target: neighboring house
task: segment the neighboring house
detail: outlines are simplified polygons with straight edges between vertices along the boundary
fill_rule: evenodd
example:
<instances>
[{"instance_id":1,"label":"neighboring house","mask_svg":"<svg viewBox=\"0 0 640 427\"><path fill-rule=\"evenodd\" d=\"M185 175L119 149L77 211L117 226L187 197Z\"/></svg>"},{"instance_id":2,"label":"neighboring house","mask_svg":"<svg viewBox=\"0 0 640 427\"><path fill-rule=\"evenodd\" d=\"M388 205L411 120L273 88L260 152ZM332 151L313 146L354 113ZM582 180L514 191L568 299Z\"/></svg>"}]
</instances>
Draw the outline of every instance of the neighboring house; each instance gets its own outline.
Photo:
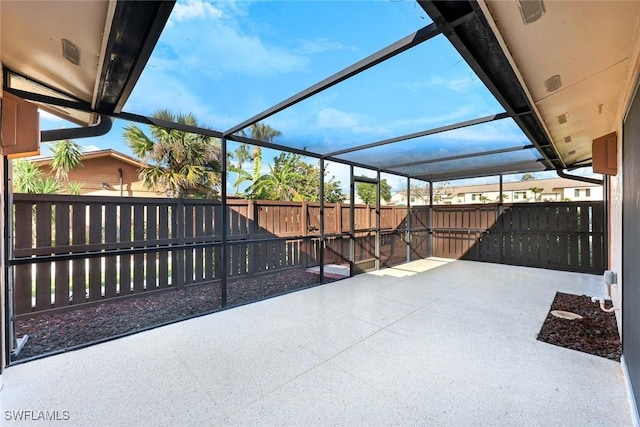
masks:
<instances>
[{"instance_id":1,"label":"neighboring house","mask_svg":"<svg viewBox=\"0 0 640 427\"><path fill-rule=\"evenodd\" d=\"M421 188L417 189L411 189L409 192L410 203L412 206L423 205L429 205L429 198L430 196L428 188ZM391 198L389 204L392 205L402 206L406 206L408 201L407 190L402 190L394 193Z\"/></svg>"},{"instance_id":2,"label":"neighboring house","mask_svg":"<svg viewBox=\"0 0 640 427\"><path fill-rule=\"evenodd\" d=\"M89 195L135 197L165 197L164 193L159 194L153 190L146 189L139 177L139 171L144 165L136 159L117 151L110 149L95 151L83 152L82 165L69 172L69 181L81 184L80 194ZM33 160L45 174L54 175L50 167L51 157L41 157Z\"/></svg>"},{"instance_id":3,"label":"neighboring house","mask_svg":"<svg viewBox=\"0 0 640 427\"><path fill-rule=\"evenodd\" d=\"M603 187L599 185L561 178L511 182L503 182L503 202L508 203L560 201L582 201L603 200ZM434 188L434 204L470 204L498 202L500 197L499 187L498 183L455 187L451 186ZM412 205L424 205L429 204L428 190L421 189L415 194L410 192ZM406 190L395 192L392 198L393 204L406 205L407 201Z\"/></svg>"}]
</instances>

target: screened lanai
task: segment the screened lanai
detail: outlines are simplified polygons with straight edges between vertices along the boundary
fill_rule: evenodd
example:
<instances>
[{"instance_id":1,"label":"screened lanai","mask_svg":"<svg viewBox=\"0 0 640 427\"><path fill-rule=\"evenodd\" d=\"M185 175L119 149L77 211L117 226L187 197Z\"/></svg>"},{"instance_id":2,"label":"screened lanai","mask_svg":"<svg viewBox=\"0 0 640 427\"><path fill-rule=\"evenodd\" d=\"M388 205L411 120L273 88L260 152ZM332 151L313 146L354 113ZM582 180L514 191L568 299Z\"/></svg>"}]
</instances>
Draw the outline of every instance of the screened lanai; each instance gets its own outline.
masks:
<instances>
[{"instance_id":1,"label":"screened lanai","mask_svg":"<svg viewBox=\"0 0 640 427\"><path fill-rule=\"evenodd\" d=\"M433 255L433 191L438 182L477 177L501 177L512 174L575 169L592 165L590 156L561 155L481 8L476 2L367 1L363 2L163 2L143 4L105 1L82 5L92 10L96 20L112 30L90 48L69 36L62 62L35 64L25 61L19 44L11 45L5 31L37 44L43 32L31 22L34 13L29 5L13 1L2 6L4 92L37 105L43 112L66 118L68 122L41 119L41 142L69 139L122 144L122 129L133 123L207 136L220 147L219 196L211 200L125 200L11 195L14 204L4 214L15 225L13 246L6 251L14 302L10 350L26 359L70 349L174 321ZM119 298L133 310L150 310L128 297L174 290L179 286L200 292L201 305L185 307L124 330L27 352L38 334L40 320L30 317L33 312L67 316L80 306L94 309L106 299ZM243 144L262 148L265 166L269 156L292 152L319 169L320 180L317 200L275 202L243 199L234 185L240 175L227 160ZM426 204L382 207L380 182L394 182L410 194L413 189L426 189ZM153 115L162 108L197 116L198 125L159 119ZM342 204L326 201L325 189L334 175L339 175L345 196ZM374 185L376 198L369 205L355 202L357 185ZM251 128L262 123L278 131L276 136L257 140ZM487 213L478 211L490 232L503 207L497 206ZM95 49L101 59L82 73L88 49ZM57 2L51 9L61 16L73 9L75 2ZM602 229L597 231L599 254L605 253ZM21 238L17 230L33 215ZM67 70L79 80L70 83L64 76ZM48 292L59 275L63 284ZM473 236L465 249L478 244Z\"/></svg>"},{"instance_id":2,"label":"screened lanai","mask_svg":"<svg viewBox=\"0 0 640 427\"><path fill-rule=\"evenodd\" d=\"M30 77L10 51L5 62L5 90L65 112L72 106L92 114L83 119L95 125L100 112L118 119L147 122L157 109L174 106L181 110L212 110L207 116L206 133L227 140L245 142L250 125L265 121L282 133L273 141L250 141L260 145L429 181L494 174L551 170L566 166L550 141L542 137L542 128L513 70L509 72L507 58L495 51L498 41L487 32L487 23L477 5L462 2L456 7L420 2L332 2L331 13L318 13L328 8L320 2L275 2L233 6L222 3L204 9L190 19L186 17L196 2L179 2L171 13L145 68L125 105L94 107L68 93L58 98L47 77L37 73ZM225 36L245 49L271 54L238 64L212 53L237 59L240 55L220 46ZM200 88L204 96L181 93L188 80L190 88ZM481 44L466 42L469 37L486 36ZM230 23L243 17L237 28ZM348 30L331 26L348 24ZM257 46L247 46L253 38Z\"/></svg>"}]
</instances>

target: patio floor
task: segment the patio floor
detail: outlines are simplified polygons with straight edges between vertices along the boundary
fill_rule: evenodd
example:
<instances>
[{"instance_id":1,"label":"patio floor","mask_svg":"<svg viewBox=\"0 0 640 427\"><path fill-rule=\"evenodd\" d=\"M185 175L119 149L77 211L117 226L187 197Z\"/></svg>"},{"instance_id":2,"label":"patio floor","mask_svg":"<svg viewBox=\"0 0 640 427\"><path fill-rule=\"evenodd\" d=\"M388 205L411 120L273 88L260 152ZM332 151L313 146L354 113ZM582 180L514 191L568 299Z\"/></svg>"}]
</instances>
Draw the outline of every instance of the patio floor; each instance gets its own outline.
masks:
<instances>
[{"instance_id":1,"label":"patio floor","mask_svg":"<svg viewBox=\"0 0 640 427\"><path fill-rule=\"evenodd\" d=\"M540 342L535 339L557 291L576 294L603 295L603 277L475 262L427 259L363 275L160 328L77 351L10 367L4 372L0 403L4 425L30 425L13 419L18 413L48 411L69 419L51 424L92 426L315 425L499 425L632 426L626 387L620 363Z\"/></svg>"}]
</instances>

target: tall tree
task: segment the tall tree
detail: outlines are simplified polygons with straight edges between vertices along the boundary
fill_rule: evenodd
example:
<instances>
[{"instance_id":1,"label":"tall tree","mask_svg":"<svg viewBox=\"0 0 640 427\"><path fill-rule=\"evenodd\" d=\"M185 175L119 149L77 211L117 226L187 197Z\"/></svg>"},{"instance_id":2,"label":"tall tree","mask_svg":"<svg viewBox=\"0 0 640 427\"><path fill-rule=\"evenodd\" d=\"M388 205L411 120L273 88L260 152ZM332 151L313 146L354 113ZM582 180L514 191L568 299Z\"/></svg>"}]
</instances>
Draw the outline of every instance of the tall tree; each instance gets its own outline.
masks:
<instances>
[{"instance_id":1,"label":"tall tree","mask_svg":"<svg viewBox=\"0 0 640 427\"><path fill-rule=\"evenodd\" d=\"M41 181L44 179L44 175L41 169L34 163L28 160L20 159L13 161L13 170L12 177L13 191L17 193L31 193L29 194L39 193L40 185Z\"/></svg>"},{"instance_id":2,"label":"tall tree","mask_svg":"<svg viewBox=\"0 0 640 427\"><path fill-rule=\"evenodd\" d=\"M243 143L235 150L233 152L228 154L229 160L227 168L231 172L235 172L237 176L233 186L236 196L239 192L240 185L244 182L249 181L253 181L251 174L243 169L244 162L252 160L248 144Z\"/></svg>"},{"instance_id":3,"label":"tall tree","mask_svg":"<svg viewBox=\"0 0 640 427\"><path fill-rule=\"evenodd\" d=\"M320 170L318 166L304 161L300 155L291 153L283 153L274 158L274 164L269 166L269 173L261 176L248 188L248 197L255 199L285 200L294 201L318 201L320 197ZM324 200L331 203L344 201L344 197L339 182L332 176L328 178L325 171Z\"/></svg>"},{"instance_id":4,"label":"tall tree","mask_svg":"<svg viewBox=\"0 0 640 427\"><path fill-rule=\"evenodd\" d=\"M28 160L20 159L13 161L13 175L12 179L13 189L15 193L45 194L56 194L60 192L60 184L58 180L52 177L45 175L39 167L33 162Z\"/></svg>"},{"instance_id":5,"label":"tall tree","mask_svg":"<svg viewBox=\"0 0 640 427\"><path fill-rule=\"evenodd\" d=\"M255 182L260 176L262 172L262 151L260 145L254 145L251 150L248 144L242 143L230 156L231 161L235 159L236 163L232 163L228 165L229 170L236 173L237 177L234 186L235 193L238 194L240 185L245 182ZM272 143L274 138L280 136L281 132L273 128L267 124L259 123L254 123L249 128L249 136L253 139ZM243 169L243 166L246 161L252 162L252 172L250 173ZM241 134L246 136L244 129Z\"/></svg>"},{"instance_id":6,"label":"tall tree","mask_svg":"<svg viewBox=\"0 0 640 427\"><path fill-rule=\"evenodd\" d=\"M151 137L147 136L141 128L133 124L125 127L123 135L127 144L146 166L140 170L140 175L145 187L164 193L170 197L199 197L208 198L217 197L220 183L221 159L220 143L217 139L193 133L151 125L150 129ZM168 110L160 110L153 115L155 119L193 126L198 126L196 118L191 114L184 115L172 113Z\"/></svg>"},{"instance_id":7,"label":"tall tree","mask_svg":"<svg viewBox=\"0 0 640 427\"><path fill-rule=\"evenodd\" d=\"M374 205L376 202L376 188L375 184L368 183L362 182L358 182L356 186L356 190L359 197L365 204L370 205ZM380 188L380 196L381 200L390 201L391 197L391 187L386 180L387 179L383 179L379 182Z\"/></svg>"},{"instance_id":8,"label":"tall tree","mask_svg":"<svg viewBox=\"0 0 640 427\"><path fill-rule=\"evenodd\" d=\"M269 165L269 173L260 176L249 188L251 198L260 199L298 201L304 200L301 192L294 183L300 181L301 176L299 172L296 168L296 156L282 153L278 157L274 158L274 165Z\"/></svg>"},{"instance_id":9,"label":"tall tree","mask_svg":"<svg viewBox=\"0 0 640 427\"><path fill-rule=\"evenodd\" d=\"M536 201L540 199L540 196L543 190L542 188L538 187L532 187L528 189L534 194L534 200L536 200Z\"/></svg>"},{"instance_id":10,"label":"tall tree","mask_svg":"<svg viewBox=\"0 0 640 427\"><path fill-rule=\"evenodd\" d=\"M82 152L79 145L74 140L63 140L58 142L52 147L53 157L50 164L52 169L55 173L56 180L61 181L67 181L69 172L75 168L81 166L82 160Z\"/></svg>"},{"instance_id":11,"label":"tall tree","mask_svg":"<svg viewBox=\"0 0 640 427\"><path fill-rule=\"evenodd\" d=\"M255 123L250 126L251 139L267 142L272 142L275 137L281 136L281 132L271 127L270 125L262 123ZM261 172L262 160L262 156L261 147L257 145L254 145L252 153L253 171L253 177L254 181L258 178Z\"/></svg>"},{"instance_id":12,"label":"tall tree","mask_svg":"<svg viewBox=\"0 0 640 427\"><path fill-rule=\"evenodd\" d=\"M450 182L446 181L442 181L437 183L434 187L434 194L433 198L434 203L438 203L443 201L443 199L449 199L452 195L451 186Z\"/></svg>"}]
</instances>

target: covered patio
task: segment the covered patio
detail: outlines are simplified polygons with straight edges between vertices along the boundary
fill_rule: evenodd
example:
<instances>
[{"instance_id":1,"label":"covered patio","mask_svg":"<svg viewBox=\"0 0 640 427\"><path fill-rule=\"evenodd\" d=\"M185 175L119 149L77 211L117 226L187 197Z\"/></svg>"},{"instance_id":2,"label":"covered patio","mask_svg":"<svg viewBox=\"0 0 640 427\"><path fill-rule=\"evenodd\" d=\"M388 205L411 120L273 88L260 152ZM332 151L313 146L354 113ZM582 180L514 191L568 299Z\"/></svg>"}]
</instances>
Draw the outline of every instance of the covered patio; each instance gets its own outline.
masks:
<instances>
[{"instance_id":1,"label":"covered patio","mask_svg":"<svg viewBox=\"0 0 640 427\"><path fill-rule=\"evenodd\" d=\"M601 276L437 258L429 258L200 317L98 345L15 366L5 372L0 408L8 425L28 425L16 417L38 417L37 411L55 411L67 420L64 425L138 425L142 426L187 425L534 425L626 426L632 423L626 385L620 363L535 340L556 292L602 296L605 291Z\"/></svg>"},{"instance_id":2,"label":"covered patio","mask_svg":"<svg viewBox=\"0 0 640 427\"><path fill-rule=\"evenodd\" d=\"M366 2L379 28L360 18L358 9L347 23L352 34L363 35L364 45L322 44L349 55L318 60L307 71L283 75L287 90L267 96L270 81L243 80L235 70L214 96L190 97L177 90L173 77L211 86L222 57L196 51L193 56L209 58L213 68L194 73L160 37L166 30L202 44L225 44L230 33L193 34L185 6L210 7L206 1L96 1L75 2L0 2L2 102L0 229L0 408L4 424L109 425L638 425L637 390L640 380L639 243L640 179L640 31L640 2L466 1ZM151 207L132 197L133 209L120 200L82 199L79 204L42 197L41 209L12 195L12 159L37 153L41 142L106 136L121 121L202 136L220 144L217 198L188 201L161 197L159 205L178 204L178 208ZM186 319L177 316L138 330L55 350L58 354L29 362L17 359L28 338L16 332L18 317L41 309L69 313L85 304L94 308L109 298L133 298L167 287L171 284L215 285L214 304ZM275 206L237 200L229 154L247 145L298 156L318 168L318 200L287 205L288 220L273 222ZM612 298L624 347L620 363L536 340L557 292ZM515 216L505 202L502 187L505 175L546 172L603 186L603 203L561 209L562 202ZM439 216L434 204L434 188L450 180L479 178L494 179L499 187L496 203ZM232 283L251 274L271 273L281 268L317 269L316 286L271 298L281 291L239 300ZM393 178L429 199L423 208L408 201L400 215L384 216L380 184ZM331 28L334 20L323 2L308 2L329 17L324 24L300 2L288 2L279 19L299 29ZM209 127L154 117L151 108L168 106L196 107L213 122ZM328 173L340 169L350 194L344 207L325 200ZM519 257L553 257L575 267L573 272L533 268ZM61 117L80 127L40 129L39 110ZM283 131L281 139L254 136L250 129L267 121ZM359 208L354 197L359 183L374 188L374 202ZM607 296L602 271L617 272L618 281ZM328 284L334 264L348 272L348 278ZM170 80L142 78L162 71L171 58ZM255 263L256 255L281 254L279 263ZM437 244L443 236L464 246L444 251ZM22 240L15 231L20 218L31 227ZM62 276L64 285L51 292L52 274ZM65 34L69 21L77 22L74 34ZM244 84L236 93L228 89L231 82ZM291 32L280 40L304 40ZM250 91L265 97L253 105ZM53 271L47 263L73 266ZM205 104L212 97L220 103L214 108ZM102 289L101 262L107 265ZM573 232L565 241L556 232ZM83 323L67 322L67 331ZM389 79L385 67L396 67ZM444 107L445 98L458 104Z\"/></svg>"}]
</instances>

